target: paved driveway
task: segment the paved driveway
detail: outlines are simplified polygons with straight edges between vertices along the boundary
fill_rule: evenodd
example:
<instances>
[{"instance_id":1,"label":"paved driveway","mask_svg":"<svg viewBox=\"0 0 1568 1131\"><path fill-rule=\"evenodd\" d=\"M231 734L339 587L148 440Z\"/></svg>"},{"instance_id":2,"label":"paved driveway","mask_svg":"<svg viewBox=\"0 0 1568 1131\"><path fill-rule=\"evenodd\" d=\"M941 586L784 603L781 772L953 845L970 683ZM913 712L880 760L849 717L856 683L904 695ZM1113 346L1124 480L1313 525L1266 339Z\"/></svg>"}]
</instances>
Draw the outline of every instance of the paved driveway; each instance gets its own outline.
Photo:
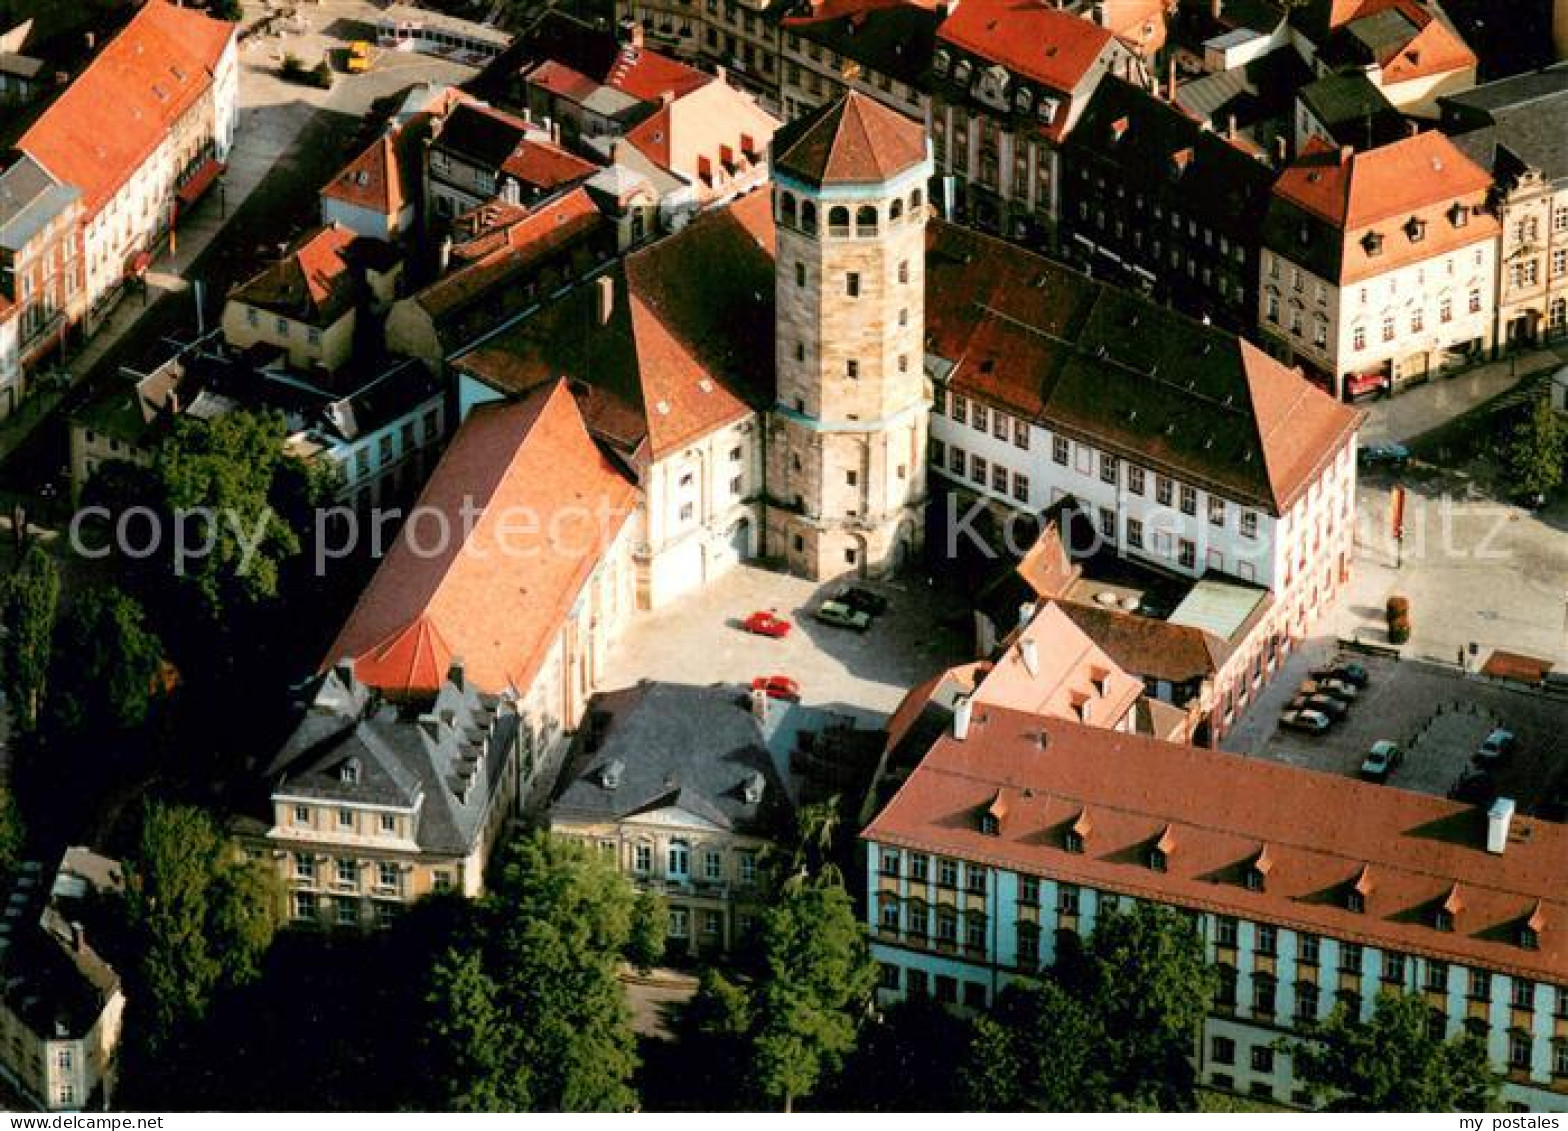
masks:
<instances>
[{"instance_id":1,"label":"paved driveway","mask_svg":"<svg viewBox=\"0 0 1568 1131\"><path fill-rule=\"evenodd\" d=\"M845 712L868 725L879 725L911 687L951 665L969 659L969 620L955 600L921 580L864 584L889 598L889 610L863 635L818 624L809 615L822 598L838 588L744 564L721 579L657 612L639 614L612 654L603 687L608 690L649 678L703 685L720 682L740 684L760 675L787 674L800 682L805 705ZM738 623L755 610L769 610L793 622L794 630L782 641L747 634Z\"/></svg>"}]
</instances>

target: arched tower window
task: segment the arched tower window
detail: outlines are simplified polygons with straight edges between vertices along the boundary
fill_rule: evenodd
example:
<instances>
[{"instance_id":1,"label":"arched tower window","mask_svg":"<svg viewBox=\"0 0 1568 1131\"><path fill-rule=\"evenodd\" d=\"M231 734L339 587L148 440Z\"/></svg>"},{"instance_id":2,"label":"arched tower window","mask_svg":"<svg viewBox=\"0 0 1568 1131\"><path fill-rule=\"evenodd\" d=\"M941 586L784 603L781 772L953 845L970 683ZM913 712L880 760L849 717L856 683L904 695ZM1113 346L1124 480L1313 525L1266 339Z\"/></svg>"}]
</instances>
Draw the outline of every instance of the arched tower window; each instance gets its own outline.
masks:
<instances>
[{"instance_id":1,"label":"arched tower window","mask_svg":"<svg viewBox=\"0 0 1568 1131\"><path fill-rule=\"evenodd\" d=\"M857 209L856 220L856 227L857 235L876 235L878 228L878 212L875 206L865 205Z\"/></svg>"},{"instance_id":2,"label":"arched tower window","mask_svg":"<svg viewBox=\"0 0 1568 1131\"><path fill-rule=\"evenodd\" d=\"M813 201L807 200L801 202L800 213L801 228L810 234L815 235L818 231L817 207Z\"/></svg>"},{"instance_id":3,"label":"arched tower window","mask_svg":"<svg viewBox=\"0 0 1568 1131\"><path fill-rule=\"evenodd\" d=\"M797 201L793 194L786 192L782 192L780 200L780 221L784 226L793 228L797 226Z\"/></svg>"},{"instance_id":4,"label":"arched tower window","mask_svg":"<svg viewBox=\"0 0 1568 1131\"><path fill-rule=\"evenodd\" d=\"M848 208L844 206L834 206L829 210L828 219L829 236L850 236L850 216Z\"/></svg>"},{"instance_id":5,"label":"arched tower window","mask_svg":"<svg viewBox=\"0 0 1568 1131\"><path fill-rule=\"evenodd\" d=\"M894 199L890 205L889 214L889 225L897 223L902 219L904 207L902 199Z\"/></svg>"}]
</instances>

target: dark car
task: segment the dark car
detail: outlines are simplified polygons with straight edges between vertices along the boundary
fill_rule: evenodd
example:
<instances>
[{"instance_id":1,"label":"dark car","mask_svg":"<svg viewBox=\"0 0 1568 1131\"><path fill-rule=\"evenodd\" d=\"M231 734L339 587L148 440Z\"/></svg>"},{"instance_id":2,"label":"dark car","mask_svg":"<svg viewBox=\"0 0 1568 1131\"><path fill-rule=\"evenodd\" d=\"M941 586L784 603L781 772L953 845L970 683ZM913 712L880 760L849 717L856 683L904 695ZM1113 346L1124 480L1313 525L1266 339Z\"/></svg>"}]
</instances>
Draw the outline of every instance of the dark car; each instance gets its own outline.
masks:
<instances>
[{"instance_id":1,"label":"dark car","mask_svg":"<svg viewBox=\"0 0 1568 1131\"><path fill-rule=\"evenodd\" d=\"M1410 460L1410 450L1397 442L1385 441L1362 446L1358 451L1358 462L1365 467L1384 466L1401 470Z\"/></svg>"},{"instance_id":2,"label":"dark car","mask_svg":"<svg viewBox=\"0 0 1568 1131\"><path fill-rule=\"evenodd\" d=\"M868 589L856 586L840 589L835 599L855 610L873 617L882 615L888 609L888 599Z\"/></svg>"},{"instance_id":3,"label":"dark car","mask_svg":"<svg viewBox=\"0 0 1568 1131\"><path fill-rule=\"evenodd\" d=\"M1299 695L1292 699L1287 708L1294 711L1314 711L1325 716L1332 722L1340 722L1348 716L1348 705L1331 695L1318 695Z\"/></svg>"},{"instance_id":4,"label":"dark car","mask_svg":"<svg viewBox=\"0 0 1568 1131\"><path fill-rule=\"evenodd\" d=\"M1285 728L1316 735L1326 732L1331 726L1330 720L1321 713L1311 710L1287 710L1280 716L1280 726Z\"/></svg>"},{"instance_id":5,"label":"dark car","mask_svg":"<svg viewBox=\"0 0 1568 1131\"><path fill-rule=\"evenodd\" d=\"M1361 664L1354 662L1337 662L1333 664L1311 670L1309 674L1312 679L1320 681L1335 680L1357 689L1365 689L1370 681L1369 671Z\"/></svg>"},{"instance_id":6,"label":"dark car","mask_svg":"<svg viewBox=\"0 0 1568 1131\"><path fill-rule=\"evenodd\" d=\"M1517 740L1513 733L1498 727L1488 734L1473 757L1474 761L1480 764L1498 764L1511 758L1517 748Z\"/></svg>"},{"instance_id":7,"label":"dark car","mask_svg":"<svg viewBox=\"0 0 1568 1131\"><path fill-rule=\"evenodd\" d=\"M1449 791L1449 798L1470 804L1487 805L1498 795L1495 782L1491 774L1483 770L1471 769L1460 775Z\"/></svg>"},{"instance_id":8,"label":"dark car","mask_svg":"<svg viewBox=\"0 0 1568 1131\"><path fill-rule=\"evenodd\" d=\"M1402 760L1403 754L1401 748L1396 744L1387 740L1379 740L1372 745L1360 768L1361 777L1377 783L1386 782L1389 776Z\"/></svg>"}]
</instances>

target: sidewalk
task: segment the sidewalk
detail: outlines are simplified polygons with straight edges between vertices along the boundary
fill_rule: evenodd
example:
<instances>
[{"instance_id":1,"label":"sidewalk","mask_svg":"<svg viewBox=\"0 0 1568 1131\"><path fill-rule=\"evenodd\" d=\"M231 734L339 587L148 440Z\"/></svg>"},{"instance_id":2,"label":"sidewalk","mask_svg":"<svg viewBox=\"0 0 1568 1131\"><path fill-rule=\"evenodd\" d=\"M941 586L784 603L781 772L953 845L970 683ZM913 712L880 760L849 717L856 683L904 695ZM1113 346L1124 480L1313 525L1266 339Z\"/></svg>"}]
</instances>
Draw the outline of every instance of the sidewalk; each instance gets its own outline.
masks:
<instances>
[{"instance_id":1,"label":"sidewalk","mask_svg":"<svg viewBox=\"0 0 1568 1131\"><path fill-rule=\"evenodd\" d=\"M1408 391L1397 393L1390 398L1364 402L1361 406L1368 414L1360 436L1362 444L1391 440L1405 443L1448 422L1484 402L1503 393L1530 376L1568 364L1568 342L1531 351L1479 365L1451 377L1438 377Z\"/></svg>"}]
</instances>

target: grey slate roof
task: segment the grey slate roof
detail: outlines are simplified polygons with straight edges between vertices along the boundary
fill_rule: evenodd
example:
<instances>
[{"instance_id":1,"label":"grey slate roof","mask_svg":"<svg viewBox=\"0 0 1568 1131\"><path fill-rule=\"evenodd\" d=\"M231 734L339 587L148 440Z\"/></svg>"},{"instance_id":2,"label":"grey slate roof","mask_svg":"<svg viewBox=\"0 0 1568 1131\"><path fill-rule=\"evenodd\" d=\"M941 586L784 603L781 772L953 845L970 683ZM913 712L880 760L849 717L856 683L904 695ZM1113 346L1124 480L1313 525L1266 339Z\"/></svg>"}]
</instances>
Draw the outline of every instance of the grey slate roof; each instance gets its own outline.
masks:
<instances>
[{"instance_id":1,"label":"grey slate roof","mask_svg":"<svg viewBox=\"0 0 1568 1131\"><path fill-rule=\"evenodd\" d=\"M0 175L0 247L12 251L20 250L47 224L71 205L80 196L79 191L56 181L41 165L25 155Z\"/></svg>"},{"instance_id":2,"label":"grey slate roof","mask_svg":"<svg viewBox=\"0 0 1568 1131\"><path fill-rule=\"evenodd\" d=\"M416 840L422 852L464 856L478 843L490 799L500 788L517 752L518 716L496 696L483 693L463 679L460 666L455 665L431 707L420 713L388 703L356 680L345 666L327 672L309 711L268 768L274 795L375 806L417 809Z\"/></svg>"},{"instance_id":3,"label":"grey slate roof","mask_svg":"<svg viewBox=\"0 0 1568 1131\"><path fill-rule=\"evenodd\" d=\"M1568 64L1560 64L1542 71L1506 79L1441 99L1444 129L1452 135L1457 146L1483 166L1507 178L1521 166L1537 167L1550 182L1568 178Z\"/></svg>"},{"instance_id":4,"label":"grey slate roof","mask_svg":"<svg viewBox=\"0 0 1568 1131\"><path fill-rule=\"evenodd\" d=\"M550 812L551 821L615 821L664 807L680 807L725 830L763 836L783 831L789 812L789 800L766 744L767 736L752 713L747 690L734 687L699 687L647 681L635 687L596 696L590 705L590 725L602 736L596 747L586 742L562 774ZM762 787L760 802L748 802L744 786L758 774Z\"/></svg>"},{"instance_id":5,"label":"grey slate roof","mask_svg":"<svg viewBox=\"0 0 1568 1131\"><path fill-rule=\"evenodd\" d=\"M403 417L438 394L442 388L422 361L407 359L395 363L384 373L347 395L324 406L323 416L330 428L343 439L351 442L364 435L370 434Z\"/></svg>"}]
</instances>

